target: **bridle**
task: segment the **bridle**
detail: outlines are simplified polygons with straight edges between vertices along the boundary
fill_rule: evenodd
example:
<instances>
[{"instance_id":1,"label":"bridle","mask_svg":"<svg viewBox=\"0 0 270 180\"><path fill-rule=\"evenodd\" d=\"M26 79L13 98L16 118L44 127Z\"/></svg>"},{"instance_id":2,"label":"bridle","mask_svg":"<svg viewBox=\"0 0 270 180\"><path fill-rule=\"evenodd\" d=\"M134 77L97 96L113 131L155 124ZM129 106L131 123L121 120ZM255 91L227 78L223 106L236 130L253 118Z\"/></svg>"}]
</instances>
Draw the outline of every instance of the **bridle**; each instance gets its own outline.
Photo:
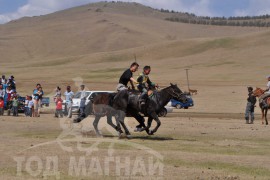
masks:
<instances>
[{"instance_id":1,"label":"bridle","mask_svg":"<svg viewBox=\"0 0 270 180\"><path fill-rule=\"evenodd\" d=\"M183 94L183 92L179 93L181 94L175 92L173 89L170 89L166 92L169 92L167 93L173 97L173 98L180 99L180 98Z\"/></svg>"}]
</instances>

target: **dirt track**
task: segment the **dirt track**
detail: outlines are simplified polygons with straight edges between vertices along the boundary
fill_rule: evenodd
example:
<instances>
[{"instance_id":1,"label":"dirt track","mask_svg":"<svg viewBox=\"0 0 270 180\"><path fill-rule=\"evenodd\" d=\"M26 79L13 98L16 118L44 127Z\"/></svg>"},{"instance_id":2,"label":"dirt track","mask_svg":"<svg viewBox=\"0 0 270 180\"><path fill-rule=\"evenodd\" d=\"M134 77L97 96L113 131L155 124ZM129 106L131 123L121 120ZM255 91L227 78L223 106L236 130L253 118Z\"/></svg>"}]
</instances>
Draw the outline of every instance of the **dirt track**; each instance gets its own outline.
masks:
<instances>
[{"instance_id":1,"label":"dirt track","mask_svg":"<svg viewBox=\"0 0 270 180\"><path fill-rule=\"evenodd\" d=\"M4 116L0 117L1 147L2 154L1 156L0 171L2 179L25 179L38 178L42 179L47 157L57 157L59 175L59 179L101 179L105 178L110 179L129 178L140 179L144 178L149 179L156 177L167 179L269 179L270 175L270 162L269 158L270 151L268 138L270 134L269 127L261 125L260 121L256 121L254 125L246 125L240 118L233 118L220 114L203 114L179 113L171 113L165 118L161 118L162 124L156 135L147 137L146 133L132 133L134 138L130 140L124 139L118 140L116 135L112 129L106 123L105 119L102 119L100 126L104 134L105 138L96 138L92 130L92 119L90 118L83 122L82 126L69 124L65 119L59 120L52 117L52 114L43 114L41 118L9 117ZM115 159L120 158L120 162L125 162L125 158L128 158L131 164L129 173L125 174L125 169L120 170L120 175L115 170L119 166L115 163L111 163L108 177L105 173L104 160L110 155ZM82 170L77 177L75 171L71 175L69 171L71 158L75 158L79 162L79 157L86 158L87 171L85 175ZM40 158L43 166L40 173L35 177L27 171L27 161L34 156ZM151 159L154 158L154 162L160 162L164 167L161 174L157 169L152 177L147 169ZM101 171L97 173L88 171L88 167L92 164L91 158L97 158L101 165ZM13 159L17 157L24 157L25 161L22 165L22 175L17 177L17 162ZM137 173L133 174L136 162L140 161L139 165L146 168L146 172L139 169ZM131 131L137 123L132 119L127 119ZM32 162L31 166L34 171L37 166L37 162ZM69 153L67 147L71 147L74 151ZM64 132L68 132L64 137L60 137ZM49 176L49 179L55 179L56 176ZM95 143L97 143L97 148L93 148ZM62 147L58 142L62 142ZM164 159L159 159L159 155Z\"/></svg>"}]
</instances>

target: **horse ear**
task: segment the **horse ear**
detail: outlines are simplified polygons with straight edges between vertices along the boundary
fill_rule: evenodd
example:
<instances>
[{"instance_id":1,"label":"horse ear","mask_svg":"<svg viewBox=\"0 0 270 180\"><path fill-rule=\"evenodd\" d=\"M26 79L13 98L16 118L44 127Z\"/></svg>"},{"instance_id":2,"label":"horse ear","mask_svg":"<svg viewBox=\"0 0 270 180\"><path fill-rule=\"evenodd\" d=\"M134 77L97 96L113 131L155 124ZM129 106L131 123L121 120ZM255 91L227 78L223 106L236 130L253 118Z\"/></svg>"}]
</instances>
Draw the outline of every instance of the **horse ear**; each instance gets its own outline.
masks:
<instances>
[{"instance_id":1,"label":"horse ear","mask_svg":"<svg viewBox=\"0 0 270 180\"><path fill-rule=\"evenodd\" d=\"M172 85L174 84L170 83L171 86L174 86Z\"/></svg>"}]
</instances>

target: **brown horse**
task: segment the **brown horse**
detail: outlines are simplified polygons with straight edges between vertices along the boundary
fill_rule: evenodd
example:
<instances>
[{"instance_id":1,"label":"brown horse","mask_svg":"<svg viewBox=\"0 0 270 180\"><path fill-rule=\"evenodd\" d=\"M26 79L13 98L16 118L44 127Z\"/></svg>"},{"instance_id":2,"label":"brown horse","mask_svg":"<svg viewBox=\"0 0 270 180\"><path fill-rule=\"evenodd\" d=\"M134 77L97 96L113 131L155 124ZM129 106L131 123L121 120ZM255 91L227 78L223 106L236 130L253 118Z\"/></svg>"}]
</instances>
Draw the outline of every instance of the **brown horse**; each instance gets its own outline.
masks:
<instances>
[{"instance_id":1,"label":"brown horse","mask_svg":"<svg viewBox=\"0 0 270 180\"><path fill-rule=\"evenodd\" d=\"M261 107L262 117L262 124L264 124L264 119L266 123L266 125L268 125L267 114L269 108L270 110L270 98L267 98L266 103L267 101L268 107L266 108L264 108L262 104L263 103L259 103L260 109ZM259 98L260 97L265 93L265 90L264 90L260 88L255 88L257 89L253 91L253 95Z\"/></svg>"}]
</instances>

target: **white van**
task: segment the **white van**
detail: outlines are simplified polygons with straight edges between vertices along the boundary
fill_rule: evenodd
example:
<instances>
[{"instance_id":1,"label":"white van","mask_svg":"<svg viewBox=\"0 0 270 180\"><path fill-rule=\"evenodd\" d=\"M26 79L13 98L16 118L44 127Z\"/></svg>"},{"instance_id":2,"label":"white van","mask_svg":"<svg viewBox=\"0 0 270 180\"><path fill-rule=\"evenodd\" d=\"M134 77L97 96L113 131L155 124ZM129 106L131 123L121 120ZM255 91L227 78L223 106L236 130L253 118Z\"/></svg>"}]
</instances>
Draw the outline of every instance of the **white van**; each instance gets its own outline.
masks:
<instances>
[{"instance_id":1,"label":"white van","mask_svg":"<svg viewBox=\"0 0 270 180\"><path fill-rule=\"evenodd\" d=\"M72 100L72 112L73 114L78 113L79 113L79 108L81 101L80 97L82 92L83 91L80 91L76 92ZM86 95L86 100L85 105L87 105L92 99L93 101L93 98L99 94L106 93L115 93L112 91L85 91Z\"/></svg>"}]
</instances>

